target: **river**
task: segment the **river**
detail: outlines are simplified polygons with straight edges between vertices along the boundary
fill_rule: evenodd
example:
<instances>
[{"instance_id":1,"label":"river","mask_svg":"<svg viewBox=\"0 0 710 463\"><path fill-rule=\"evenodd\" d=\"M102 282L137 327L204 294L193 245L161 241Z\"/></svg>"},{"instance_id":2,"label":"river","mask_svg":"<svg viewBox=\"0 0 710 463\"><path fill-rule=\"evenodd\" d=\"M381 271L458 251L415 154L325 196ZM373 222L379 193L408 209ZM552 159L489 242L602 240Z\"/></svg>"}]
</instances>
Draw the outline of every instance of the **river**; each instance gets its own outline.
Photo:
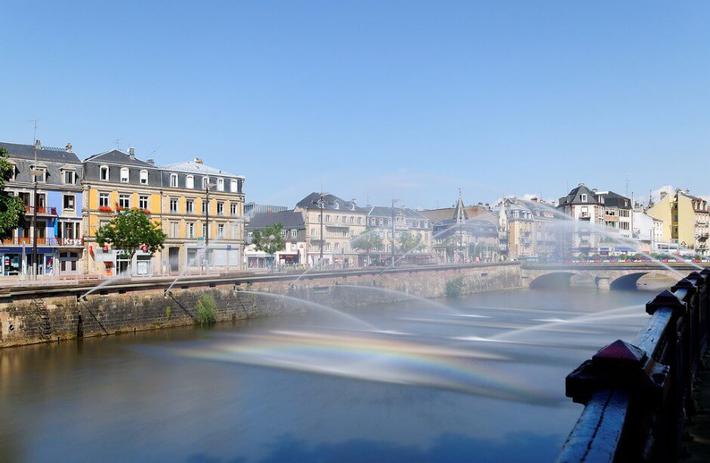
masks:
<instances>
[{"instance_id":1,"label":"river","mask_svg":"<svg viewBox=\"0 0 710 463\"><path fill-rule=\"evenodd\" d=\"M564 376L600 347L618 338L633 341L648 318L642 306L655 294L647 291L602 291L581 288L575 289L499 291L432 303L416 301L349 311L363 322L353 324L345 317L335 323L317 310L301 315L222 325L211 329L185 328L0 350L0 461L181 461L194 463L279 462L523 462L552 460L583 408L564 397Z\"/></svg>"}]
</instances>

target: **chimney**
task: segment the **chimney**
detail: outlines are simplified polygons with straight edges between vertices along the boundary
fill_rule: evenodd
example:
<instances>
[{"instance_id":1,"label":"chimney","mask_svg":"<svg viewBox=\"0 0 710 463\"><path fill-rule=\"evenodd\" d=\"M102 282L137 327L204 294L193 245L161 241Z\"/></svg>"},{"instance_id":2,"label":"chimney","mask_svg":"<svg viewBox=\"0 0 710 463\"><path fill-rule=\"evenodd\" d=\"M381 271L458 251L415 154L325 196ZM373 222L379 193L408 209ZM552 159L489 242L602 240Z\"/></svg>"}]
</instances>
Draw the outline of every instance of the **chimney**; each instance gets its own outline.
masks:
<instances>
[{"instance_id":1,"label":"chimney","mask_svg":"<svg viewBox=\"0 0 710 463\"><path fill-rule=\"evenodd\" d=\"M662 200L667 196L667 192L665 191L661 191L660 194L660 199Z\"/></svg>"},{"instance_id":2,"label":"chimney","mask_svg":"<svg viewBox=\"0 0 710 463\"><path fill-rule=\"evenodd\" d=\"M198 164L204 164L203 160L201 158L197 157L195 157L194 160L195 163Z\"/></svg>"},{"instance_id":3,"label":"chimney","mask_svg":"<svg viewBox=\"0 0 710 463\"><path fill-rule=\"evenodd\" d=\"M147 163L153 165L154 167L155 163L155 160L153 159L147 159L146 161Z\"/></svg>"},{"instance_id":4,"label":"chimney","mask_svg":"<svg viewBox=\"0 0 710 463\"><path fill-rule=\"evenodd\" d=\"M67 143L65 147L66 152L71 153L73 153L73 147L71 143Z\"/></svg>"},{"instance_id":5,"label":"chimney","mask_svg":"<svg viewBox=\"0 0 710 463\"><path fill-rule=\"evenodd\" d=\"M133 147L129 147L128 150L128 154L131 159L135 159L135 148Z\"/></svg>"},{"instance_id":6,"label":"chimney","mask_svg":"<svg viewBox=\"0 0 710 463\"><path fill-rule=\"evenodd\" d=\"M40 150L42 149L42 145L40 140L35 140L34 147L36 150Z\"/></svg>"}]
</instances>

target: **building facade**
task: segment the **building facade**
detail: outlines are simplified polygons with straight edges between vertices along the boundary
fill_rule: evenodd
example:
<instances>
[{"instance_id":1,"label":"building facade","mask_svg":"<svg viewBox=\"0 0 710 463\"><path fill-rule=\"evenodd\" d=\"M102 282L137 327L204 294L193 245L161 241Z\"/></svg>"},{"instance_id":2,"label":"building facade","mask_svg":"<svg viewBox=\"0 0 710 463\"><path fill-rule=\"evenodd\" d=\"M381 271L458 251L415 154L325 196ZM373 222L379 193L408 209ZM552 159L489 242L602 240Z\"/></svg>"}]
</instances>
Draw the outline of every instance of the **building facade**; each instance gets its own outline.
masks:
<instances>
[{"instance_id":1,"label":"building facade","mask_svg":"<svg viewBox=\"0 0 710 463\"><path fill-rule=\"evenodd\" d=\"M381 249L358 249L362 254L363 250L367 256L367 261L380 263L391 262L393 257L397 261L416 263L428 263L432 260L431 249L432 226L429 219L416 210L408 208L373 206L367 206L367 234L377 236L381 242ZM365 264L365 259L361 259L361 263Z\"/></svg>"},{"instance_id":2,"label":"building facade","mask_svg":"<svg viewBox=\"0 0 710 463\"><path fill-rule=\"evenodd\" d=\"M560 229L556 226L554 209L538 199L524 200L517 198L504 198L500 204L499 215L499 236L501 247L501 252L510 260L520 260L530 259L547 261L556 259L559 254L558 238Z\"/></svg>"},{"instance_id":3,"label":"building facade","mask_svg":"<svg viewBox=\"0 0 710 463\"><path fill-rule=\"evenodd\" d=\"M366 231L367 210L358 206L354 200L347 201L331 194L314 192L299 201L294 209L303 215L306 229L307 261L308 266L327 265L342 267L358 266L360 257L358 252L353 248L352 241Z\"/></svg>"},{"instance_id":4,"label":"building facade","mask_svg":"<svg viewBox=\"0 0 710 463\"><path fill-rule=\"evenodd\" d=\"M611 191L605 191L599 192L595 189L589 189L583 183L569 192L567 196L560 198L558 202L558 209L573 220L562 238L564 242L564 246L572 256L611 255L634 252L632 203L630 199Z\"/></svg>"},{"instance_id":5,"label":"building facade","mask_svg":"<svg viewBox=\"0 0 710 463\"><path fill-rule=\"evenodd\" d=\"M245 253L247 270L254 270L271 268L274 264L279 267L286 266L298 266L305 265L307 261L306 248L307 250L305 221L302 213L294 211L280 211L271 213L260 213L253 215L247 224L247 235ZM282 227L282 236L285 246L283 250L276 253L273 257L262 251L258 251L252 243L253 232L261 230L279 223Z\"/></svg>"},{"instance_id":6,"label":"building facade","mask_svg":"<svg viewBox=\"0 0 710 463\"><path fill-rule=\"evenodd\" d=\"M0 143L8 151L8 160L14 167L13 175L6 184L6 191L21 198L25 206L25 214L21 224L9 238L3 240L0 256L2 260L2 276L34 274L33 245L36 243L37 257L36 271L38 276L69 276L80 274L83 250L81 220L82 216L82 189L83 165L68 143L64 149L45 147L38 141L33 145Z\"/></svg>"},{"instance_id":7,"label":"building facade","mask_svg":"<svg viewBox=\"0 0 710 463\"><path fill-rule=\"evenodd\" d=\"M242 268L243 233L243 178L205 165L200 159L158 168L152 160L139 160L132 148L126 153L114 150L92 156L84 161L84 230L87 249L86 262L87 272L110 276L125 272L130 268L133 275L150 275L177 274L213 270L237 270ZM139 209L145 211L167 236L163 249L152 256L139 250L129 263L120 250L97 246L96 229L109 222L116 213L125 209Z\"/></svg>"},{"instance_id":8,"label":"building facade","mask_svg":"<svg viewBox=\"0 0 710 463\"><path fill-rule=\"evenodd\" d=\"M677 189L671 192L661 192L659 200L648 207L647 214L663 222L662 230L663 242L668 243L668 247L660 250L674 253L708 255L708 235L710 231L710 214L706 199L690 195L688 191Z\"/></svg>"}]
</instances>

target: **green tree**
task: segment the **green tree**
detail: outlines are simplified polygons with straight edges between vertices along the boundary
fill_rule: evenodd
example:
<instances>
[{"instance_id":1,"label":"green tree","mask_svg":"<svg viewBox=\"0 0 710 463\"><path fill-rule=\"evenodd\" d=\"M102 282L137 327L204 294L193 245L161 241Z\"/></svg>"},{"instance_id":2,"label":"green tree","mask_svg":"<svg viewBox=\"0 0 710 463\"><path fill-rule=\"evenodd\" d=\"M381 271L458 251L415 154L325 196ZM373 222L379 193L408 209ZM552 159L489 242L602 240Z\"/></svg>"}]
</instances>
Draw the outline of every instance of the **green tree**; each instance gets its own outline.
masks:
<instances>
[{"instance_id":1,"label":"green tree","mask_svg":"<svg viewBox=\"0 0 710 463\"><path fill-rule=\"evenodd\" d=\"M412 233L408 231L400 232L399 241L399 248L401 253L404 254L420 249L423 245L421 235Z\"/></svg>"},{"instance_id":2,"label":"green tree","mask_svg":"<svg viewBox=\"0 0 710 463\"><path fill-rule=\"evenodd\" d=\"M109 223L99 228L96 233L97 242L102 246L109 244L121 251L123 256L131 260L139 248L152 254L163 248L166 235L156 223L150 220L144 211L136 209L120 211Z\"/></svg>"},{"instance_id":3,"label":"green tree","mask_svg":"<svg viewBox=\"0 0 710 463\"><path fill-rule=\"evenodd\" d=\"M14 229L20 225L24 216L24 205L21 199L6 192L4 189L6 181L13 177L15 166L8 161L7 152L4 148L0 148L0 238L9 237Z\"/></svg>"},{"instance_id":4,"label":"green tree","mask_svg":"<svg viewBox=\"0 0 710 463\"><path fill-rule=\"evenodd\" d=\"M352 243L352 247L366 252L369 265L370 262L370 255L372 250L381 250L383 247L383 242L381 237L377 233L373 231L369 231L360 235L354 239Z\"/></svg>"},{"instance_id":5,"label":"green tree","mask_svg":"<svg viewBox=\"0 0 710 463\"><path fill-rule=\"evenodd\" d=\"M275 253L285 249L285 244L283 234L283 224L277 223L264 228L263 229L254 231L252 238L252 243L258 251L262 251L273 256Z\"/></svg>"}]
</instances>

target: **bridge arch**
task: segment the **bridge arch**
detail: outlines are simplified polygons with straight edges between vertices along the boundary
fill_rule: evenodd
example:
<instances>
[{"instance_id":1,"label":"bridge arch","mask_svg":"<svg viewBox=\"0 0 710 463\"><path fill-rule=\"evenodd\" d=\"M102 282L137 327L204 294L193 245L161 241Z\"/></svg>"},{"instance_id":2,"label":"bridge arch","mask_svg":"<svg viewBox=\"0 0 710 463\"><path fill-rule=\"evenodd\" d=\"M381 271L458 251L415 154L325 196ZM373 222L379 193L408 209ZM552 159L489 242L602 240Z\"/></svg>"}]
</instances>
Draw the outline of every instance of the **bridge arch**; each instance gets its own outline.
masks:
<instances>
[{"instance_id":1,"label":"bridge arch","mask_svg":"<svg viewBox=\"0 0 710 463\"><path fill-rule=\"evenodd\" d=\"M638 289L638 282L640 278L648 274L650 271L646 271L642 272L636 272L623 275L617 278L612 280L609 284L609 288L613 290L617 290Z\"/></svg>"},{"instance_id":2,"label":"bridge arch","mask_svg":"<svg viewBox=\"0 0 710 463\"><path fill-rule=\"evenodd\" d=\"M572 277L578 272L564 271L553 271L555 272L546 273L535 278L529 283L529 287L535 289L550 288L569 287Z\"/></svg>"}]
</instances>

